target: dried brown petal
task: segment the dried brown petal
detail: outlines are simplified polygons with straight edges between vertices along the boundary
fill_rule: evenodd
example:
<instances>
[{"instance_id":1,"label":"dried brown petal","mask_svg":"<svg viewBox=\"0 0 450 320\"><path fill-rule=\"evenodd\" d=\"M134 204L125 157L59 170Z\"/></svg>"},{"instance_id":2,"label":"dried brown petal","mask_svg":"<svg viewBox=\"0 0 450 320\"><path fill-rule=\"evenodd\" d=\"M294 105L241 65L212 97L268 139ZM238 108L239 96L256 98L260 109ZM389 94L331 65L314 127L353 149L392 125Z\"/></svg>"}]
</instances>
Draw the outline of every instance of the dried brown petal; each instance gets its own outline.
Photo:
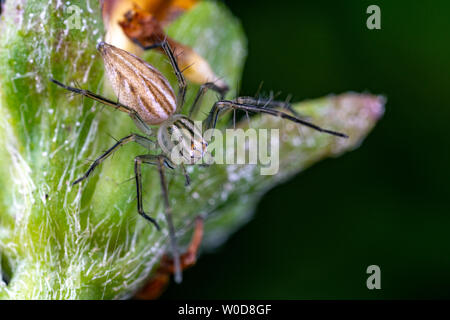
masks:
<instances>
[{"instance_id":1,"label":"dried brown petal","mask_svg":"<svg viewBox=\"0 0 450 320\"><path fill-rule=\"evenodd\" d=\"M188 46L182 44L166 36L161 25L154 15L137 8L135 8L126 13L123 20L119 22L125 34L134 41L138 41L143 47L150 46L166 38L178 58L178 62L180 69L184 71L186 78L195 83L202 84L208 82L213 82L219 87L223 89L228 88L226 83L217 77L207 61Z\"/></svg>"},{"instance_id":2,"label":"dried brown petal","mask_svg":"<svg viewBox=\"0 0 450 320\"><path fill-rule=\"evenodd\" d=\"M150 14L158 20L161 26L166 26L172 22L184 12L194 6L199 0L101 0L103 21L106 29L105 41L115 46L133 53L138 54L143 51L128 39L118 24L118 22L122 20L127 12L136 8Z\"/></svg>"}]
</instances>

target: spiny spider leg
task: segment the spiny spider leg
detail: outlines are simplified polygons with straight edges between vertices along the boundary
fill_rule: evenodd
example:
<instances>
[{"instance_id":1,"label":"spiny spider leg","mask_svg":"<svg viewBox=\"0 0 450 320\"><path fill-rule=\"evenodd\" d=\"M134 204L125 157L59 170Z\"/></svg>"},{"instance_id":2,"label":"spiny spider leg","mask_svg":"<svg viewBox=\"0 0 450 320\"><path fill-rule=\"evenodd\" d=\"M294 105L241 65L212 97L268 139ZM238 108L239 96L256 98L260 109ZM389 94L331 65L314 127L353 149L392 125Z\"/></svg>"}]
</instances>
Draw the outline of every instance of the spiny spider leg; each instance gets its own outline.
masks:
<instances>
[{"instance_id":1,"label":"spiny spider leg","mask_svg":"<svg viewBox=\"0 0 450 320\"><path fill-rule=\"evenodd\" d=\"M149 50L158 48L162 48L167 56L176 76L178 83L179 88L177 100L177 112L180 111L184 103L187 86L185 79L178 65L177 60L174 55L173 51L170 47L169 43L165 40L150 46L143 46L137 39L133 39L134 43L135 43L145 50Z\"/></svg>"},{"instance_id":2,"label":"spiny spider leg","mask_svg":"<svg viewBox=\"0 0 450 320\"><path fill-rule=\"evenodd\" d=\"M218 118L221 112L228 109L248 111L247 112L263 113L289 120L296 123L306 126L318 131L340 137L345 138L349 138L346 134L322 128L314 124L309 122L290 115L278 110L265 108L253 105L247 104L241 104L234 101L222 100L216 102L212 108L206 120L206 129L215 128Z\"/></svg>"},{"instance_id":3,"label":"spiny spider leg","mask_svg":"<svg viewBox=\"0 0 450 320\"><path fill-rule=\"evenodd\" d=\"M166 254L162 257L158 267L154 274L144 287L136 296L139 299L153 300L160 296L169 281L170 277L174 272L174 260ZM194 232L191 238L191 240L186 251L180 255L180 262L182 270L184 270L196 264L198 252L202 241L204 229L204 221L202 216L196 216L194 227Z\"/></svg>"},{"instance_id":4,"label":"spiny spider leg","mask_svg":"<svg viewBox=\"0 0 450 320\"><path fill-rule=\"evenodd\" d=\"M239 97L235 99L236 102L240 104L244 104L257 106L267 108L282 108L287 110L292 113L295 117L300 118L301 116L297 111L293 109L291 104L289 102L285 101L281 101L273 100L273 98L265 99L267 98L255 98L247 96L243 96L245 97Z\"/></svg>"},{"instance_id":5,"label":"spiny spider leg","mask_svg":"<svg viewBox=\"0 0 450 320\"><path fill-rule=\"evenodd\" d=\"M131 142L135 142L148 149L152 150L156 148L156 143L146 137L135 134L130 135L125 137L119 140L110 148L107 151L94 161L84 175L72 183L72 186L79 183L84 180L88 178L97 166L99 165L107 158L116 151L122 146Z\"/></svg>"},{"instance_id":6,"label":"spiny spider leg","mask_svg":"<svg viewBox=\"0 0 450 320\"><path fill-rule=\"evenodd\" d=\"M185 269L195 264L196 262L197 254L201 244L203 238L204 228L204 221L201 216L197 216L195 220L194 232L192 236L191 240L187 249L180 257L181 268ZM166 255L162 259L160 266L160 269L166 272L173 273L175 272L175 267L173 259Z\"/></svg>"},{"instance_id":7,"label":"spiny spider leg","mask_svg":"<svg viewBox=\"0 0 450 320\"><path fill-rule=\"evenodd\" d=\"M166 166L173 169L173 165L169 159L163 155L142 155L135 158L135 171L137 192L138 210L139 214L152 222L159 228L155 221L146 214L143 209L142 198L142 180L141 167L142 163L156 165L159 172L161 188L163 196L166 220L168 225L170 241L173 253L174 269L174 278L176 283L181 283L182 279L180 257L175 234L175 229L172 218L172 210L169 202L169 198L167 184L164 172Z\"/></svg>"},{"instance_id":8,"label":"spiny spider leg","mask_svg":"<svg viewBox=\"0 0 450 320\"><path fill-rule=\"evenodd\" d=\"M79 94L94 100L108 106L110 106L120 111L127 113L132 119L141 131L142 130L146 135L151 135L152 131L150 128L139 115L136 111L124 105L119 102L115 102L92 92L87 90L81 89L74 87L68 86L52 78L49 78L52 82L65 89L74 93Z\"/></svg>"},{"instance_id":9,"label":"spiny spider leg","mask_svg":"<svg viewBox=\"0 0 450 320\"><path fill-rule=\"evenodd\" d=\"M198 110L198 106L201 104L201 100L208 90L212 90L216 92L220 95L220 99L218 100L223 100L225 96L229 89L228 87L224 88L221 88L217 86L212 82L208 82L203 84L202 84L199 89L195 99L190 109L188 114L189 118L195 117L196 114Z\"/></svg>"}]
</instances>

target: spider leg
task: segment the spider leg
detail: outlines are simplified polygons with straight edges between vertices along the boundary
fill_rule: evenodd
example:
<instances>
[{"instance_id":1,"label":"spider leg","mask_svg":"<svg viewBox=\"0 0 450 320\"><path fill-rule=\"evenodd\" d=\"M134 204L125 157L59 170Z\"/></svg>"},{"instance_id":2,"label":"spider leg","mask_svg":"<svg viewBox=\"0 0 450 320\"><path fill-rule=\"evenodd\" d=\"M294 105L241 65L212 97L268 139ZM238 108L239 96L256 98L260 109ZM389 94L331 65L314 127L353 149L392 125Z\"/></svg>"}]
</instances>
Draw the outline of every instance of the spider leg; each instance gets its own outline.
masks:
<instances>
[{"instance_id":1,"label":"spider leg","mask_svg":"<svg viewBox=\"0 0 450 320\"><path fill-rule=\"evenodd\" d=\"M198 216L195 221L195 225L194 232L191 239L190 243L186 251L180 256L181 268L185 269L195 264L198 250L201 244L203 236L203 232L204 222L202 217ZM168 256L164 256L160 266L163 271L173 273L175 272L175 268L173 259Z\"/></svg>"},{"instance_id":2,"label":"spider leg","mask_svg":"<svg viewBox=\"0 0 450 320\"><path fill-rule=\"evenodd\" d=\"M247 104L261 107L266 108L276 108L285 109L293 114L295 117L300 118L301 116L297 111L293 109L291 104L289 102L285 101L281 101L273 100L273 98L266 99L264 98L256 98L245 96L241 97L239 97L234 100L235 101L240 104Z\"/></svg>"},{"instance_id":3,"label":"spider leg","mask_svg":"<svg viewBox=\"0 0 450 320\"><path fill-rule=\"evenodd\" d=\"M143 136L135 134L130 135L125 137L119 140L103 154L94 161L84 175L73 182L72 186L79 183L84 180L88 178L97 166L99 165L106 159L121 147L126 144L130 142L135 142L150 150L155 148L156 144L151 140Z\"/></svg>"},{"instance_id":4,"label":"spider leg","mask_svg":"<svg viewBox=\"0 0 450 320\"><path fill-rule=\"evenodd\" d=\"M169 281L170 275L174 273L174 262L172 258L167 255L164 255L161 260L160 264L155 273L147 283L143 289L139 291L136 297L139 299L147 299L145 300L155 299L159 297ZM196 263L198 251L202 241L204 228L204 222L202 217L198 216L195 220L194 232L187 249L180 257L181 268L184 270L192 266Z\"/></svg>"},{"instance_id":5,"label":"spider leg","mask_svg":"<svg viewBox=\"0 0 450 320\"><path fill-rule=\"evenodd\" d=\"M185 79L178 65L177 60L168 42L165 40L159 43L154 44L150 46L143 46L136 38L132 40L143 49L148 50L159 48L163 49L165 54L166 54L173 69L178 82L179 88L177 100L177 111L181 110L181 109L184 104L185 97L187 86Z\"/></svg>"},{"instance_id":6,"label":"spider leg","mask_svg":"<svg viewBox=\"0 0 450 320\"><path fill-rule=\"evenodd\" d=\"M212 90L216 92L220 95L220 100L223 100L225 96L229 89L228 87L224 88L219 87L217 86L212 82L209 82L202 84L199 89L195 99L189 111L188 116L191 118L196 115L199 106L203 97L206 93L208 90Z\"/></svg>"},{"instance_id":7,"label":"spider leg","mask_svg":"<svg viewBox=\"0 0 450 320\"><path fill-rule=\"evenodd\" d=\"M166 179L164 171L166 166L172 168L173 165L168 158L163 155L143 155L135 157L135 170L137 193L138 211L140 215L154 224L159 230L159 227L155 220L147 215L143 210L142 191L142 182L141 167L142 163L156 165L159 172L161 188L163 196L164 206L165 210L164 210L169 231L169 234L174 264L174 268L175 282L181 283L182 277L179 252L176 239L175 228L173 224L172 211L170 204Z\"/></svg>"},{"instance_id":8,"label":"spider leg","mask_svg":"<svg viewBox=\"0 0 450 320\"><path fill-rule=\"evenodd\" d=\"M63 88L69 91L89 98L108 106L110 106L120 111L127 113L133 120L140 130L142 130L145 134L150 135L152 132L150 128L139 115L136 111L124 105L119 102L115 102L111 100L94 93L90 91L74 87L68 86L52 78L50 80L54 83Z\"/></svg>"},{"instance_id":9,"label":"spider leg","mask_svg":"<svg viewBox=\"0 0 450 320\"><path fill-rule=\"evenodd\" d=\"M274 109L265 108L249 104L242 104L235 101L224 100L220 100L215 103L210 112L206 121L206 129L215 128L216 124L221 112L228 109L237 110L242 110L248 112L263 113L289 120L296 123L306 126L317 131L340 137L345 138L349 138L346 134L322 128L310 122L301 119L278 110Z\"/></svg>"},{"instance_id":10,"label":"spider leg","mask_svg":"<svg viewBox=\"0 0 450 320\"><path fill-rule=\"evenodd\" d=\"M191 182L190 176L189 175L184 164L180 164L181 167L184 175L185 177L185 186L189 186Z\"/></svg>"}]
</instances>

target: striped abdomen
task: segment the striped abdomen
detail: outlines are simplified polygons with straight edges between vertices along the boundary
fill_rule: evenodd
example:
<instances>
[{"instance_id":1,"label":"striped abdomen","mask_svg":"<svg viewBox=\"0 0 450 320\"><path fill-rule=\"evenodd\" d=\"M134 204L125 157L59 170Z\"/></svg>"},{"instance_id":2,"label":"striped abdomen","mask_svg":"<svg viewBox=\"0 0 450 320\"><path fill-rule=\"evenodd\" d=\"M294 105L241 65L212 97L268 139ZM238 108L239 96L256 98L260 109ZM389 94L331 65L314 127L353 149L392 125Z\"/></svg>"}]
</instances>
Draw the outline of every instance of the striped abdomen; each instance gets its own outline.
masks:
<instances>
[{"instance_id":1,"label":"striped abdomen","mask_svg":"<svg viewBox=\"0 0 450 320\"><path fill-rule=\"evenodd\" d=\"M107 75L118 98L119 102L135 110L144 121L149 124L160 124L169 118L176 110L176 98L173 90L166 78L155 68L138 57L128 52L103 42L100 42L97 47L103 58Z\"/></svg>"}]
</instances>

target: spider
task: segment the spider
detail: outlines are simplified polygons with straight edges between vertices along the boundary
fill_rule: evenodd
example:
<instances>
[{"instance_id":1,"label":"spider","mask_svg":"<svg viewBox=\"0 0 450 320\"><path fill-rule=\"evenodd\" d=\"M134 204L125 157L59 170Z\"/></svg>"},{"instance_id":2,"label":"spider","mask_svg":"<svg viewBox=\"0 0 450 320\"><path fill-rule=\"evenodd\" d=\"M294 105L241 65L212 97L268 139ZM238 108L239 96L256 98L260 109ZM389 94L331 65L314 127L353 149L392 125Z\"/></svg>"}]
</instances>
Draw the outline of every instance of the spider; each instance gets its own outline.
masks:
<instances>
[{"instance_id":1,"label":"spider","mask_svg":"<svg viewBox=\"0 0 450 320\"><path fill-rule=\"evenodd\" d=\"M126 51L104 42L98 43L97 48L103 59L107 76L118 99L116 102L84 89L68 86L54 79L49 79L54 83L69 91L87 97L128 114L143 134L131 134L119 140L111 147L93 162L83 176L73 182L72 185L78 184L89 177L97 166L99 165L119 148L127 143L134 142L151 151L162 150L160 154L151 154L139 155L135 157L134 164L137 198L137 210L139 214L160 230L158 222L144 211L143 202L141 166L145 164L155 165L158 169L163 199L165 217L167 223L174 266L174 280L179 284L182 280L181 265L173 221L165 172L166 168L173 169L177 166L170 158L170 154L175 145L170 136L177 130L187 132L190 143L184 143L184 150L189 155L187 165L194 165L206 154L208 142L198 133L198 128L194 125L193 116L196 112L202 96L209 90L217 92L220 98L215 102L203 124L205 129L214 129L218 119L226 110L241 110L247 112L267 114L285 119L337 137L348 138L345 134L325 129L307 121L300 119L295 113L291 115L275 108L283 107L288 111L293 111L289 105L268 99L255 99L251 97L238 97L232 100L224 100L227 91L211 82L206 83L201 86L187 116L180 113L184 102L187 85L170 45L165 40L143 49L162 49L167 57L175 73L178 82L179 90L176 98L173 89L166 78L153 66L136 56ZM185 174L186 184L190 184L190 179L183 164L179 164ZM151 125L159 126L156 134L152 131ZM155 142L149 138L157 138Z\"/></svg>"}]
</instances>

